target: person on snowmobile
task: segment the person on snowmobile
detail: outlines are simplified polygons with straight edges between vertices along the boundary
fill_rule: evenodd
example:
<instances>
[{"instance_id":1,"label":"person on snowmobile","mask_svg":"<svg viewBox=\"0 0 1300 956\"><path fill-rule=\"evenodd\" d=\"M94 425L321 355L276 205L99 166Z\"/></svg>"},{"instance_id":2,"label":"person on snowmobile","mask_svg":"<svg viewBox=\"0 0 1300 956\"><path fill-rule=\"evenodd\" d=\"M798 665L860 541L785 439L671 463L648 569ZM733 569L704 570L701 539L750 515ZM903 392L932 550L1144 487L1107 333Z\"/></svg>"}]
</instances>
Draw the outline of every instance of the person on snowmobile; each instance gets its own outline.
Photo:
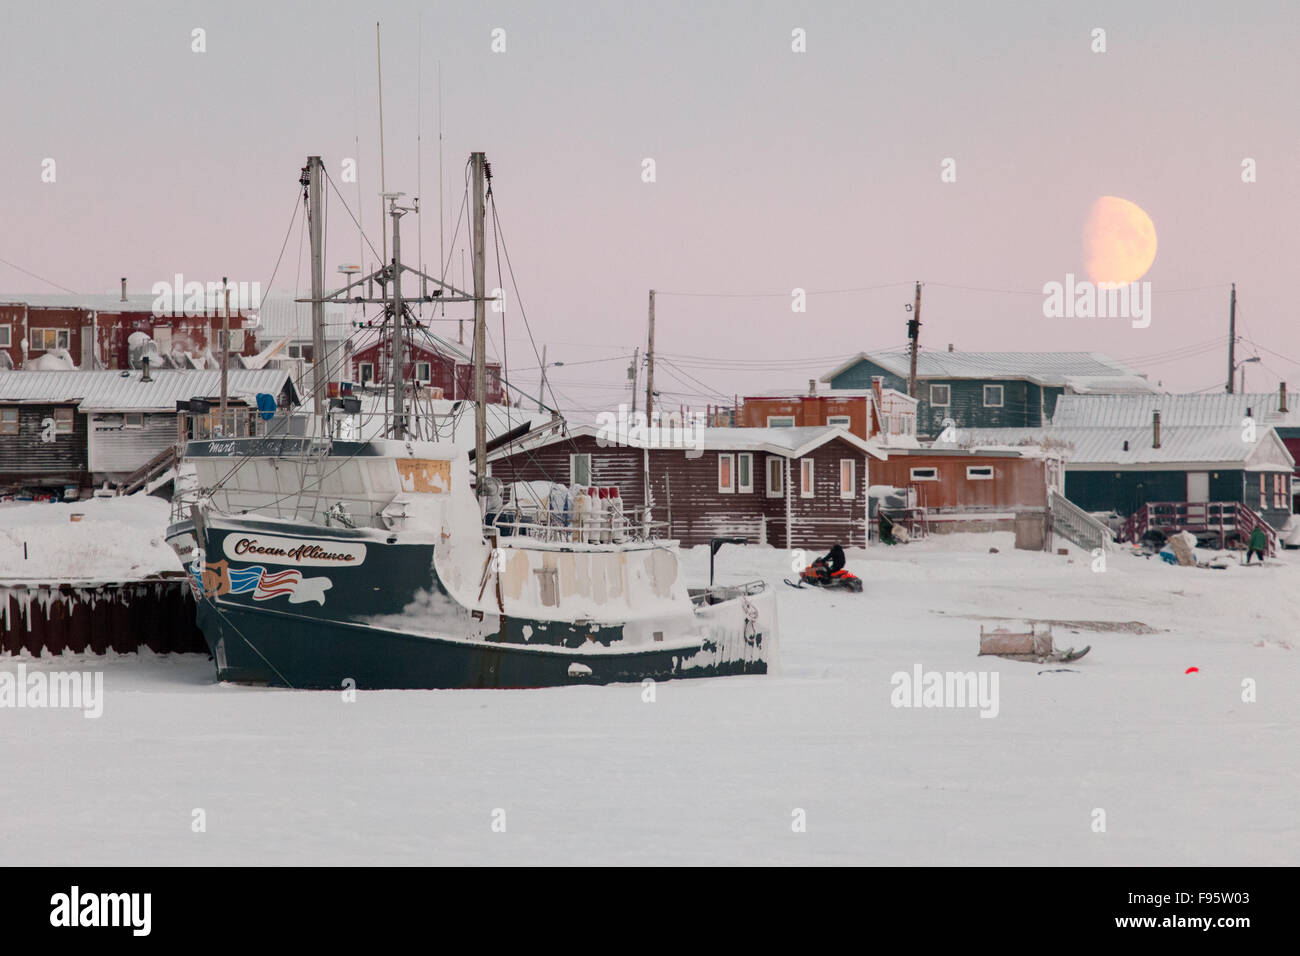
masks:
<instances>
[{"instance_id":1,"label":"person on snowmobile","mask_svg":"<svg viewBox=\"0 0 1300 956\"><path fill-rule=\"evenodd\" d=\"M823 581L830 581L836 573L844 568L846 560L842 547L838 543L833 545L829 552L815 563L819 576Z\"/></svg>"}]
</instances>

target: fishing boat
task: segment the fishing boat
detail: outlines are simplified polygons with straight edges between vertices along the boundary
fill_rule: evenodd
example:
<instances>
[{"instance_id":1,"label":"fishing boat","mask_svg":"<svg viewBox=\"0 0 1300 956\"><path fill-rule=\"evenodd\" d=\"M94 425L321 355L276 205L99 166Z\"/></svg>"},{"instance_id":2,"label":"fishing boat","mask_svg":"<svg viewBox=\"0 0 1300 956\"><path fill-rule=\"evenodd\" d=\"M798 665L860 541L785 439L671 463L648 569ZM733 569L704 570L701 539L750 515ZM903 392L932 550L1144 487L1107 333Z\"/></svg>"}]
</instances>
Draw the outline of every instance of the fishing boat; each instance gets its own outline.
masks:
<instances>
[{"instance_id":1,"label":"fishing boat","mask_svg":"<svg viewBox=\"0 0 1300 956\"><path fill-rule=\"evenodd\" d=\"M310 426L294 428L278 420L263 433L193 439L185 450L196 477L167 536L187 559L201 628L222 681L298 688L520 688L766 673L777 643L776 597L761 583L687 588L676 542L662 539L650 510L579 509L564 488L525 513L503 507L500 484L489 476L485 405L485 184L490 187L491 171L482 152L471 155L474 290L467 292L401 263L400 218L409 211L395 194L387 196L393 256L384 267L331 293L323 286L321 193L324 173L319 157L310 157L301 177L311 238L313 335L317 342ZM402 377L414 302L474 305L474 441L437 437ZM348 399L328 396L329 366L320 329L324 302L382 305L390 366L380 435L344 438L341 420L357 410ZM419 283L419 295L403 289L404 274ZM526 438L523 425L503 439ZM543 428L563 429L558 415Z\"/></svg>"}]
</instances>

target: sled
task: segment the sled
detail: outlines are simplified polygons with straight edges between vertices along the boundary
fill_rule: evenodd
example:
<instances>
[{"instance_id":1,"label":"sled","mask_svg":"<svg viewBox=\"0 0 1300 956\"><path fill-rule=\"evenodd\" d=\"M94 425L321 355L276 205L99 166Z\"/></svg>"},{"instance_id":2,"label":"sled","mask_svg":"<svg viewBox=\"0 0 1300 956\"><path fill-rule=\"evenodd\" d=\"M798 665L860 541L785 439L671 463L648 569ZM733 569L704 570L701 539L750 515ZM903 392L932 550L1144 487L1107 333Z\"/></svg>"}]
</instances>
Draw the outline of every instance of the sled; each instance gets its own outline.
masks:
<instances>
[{"instance_id":1,"label":"sled","mask_svg":"<svg viewBox=\"0 0 1300 956\"><path fill-rule=\"evenodd\" d=\"M1076 651L1073 647L1063 650L1055 648L1050 627L1041 632L1031 627L1028 631L1015 632L1003 627L987 630L981 625L979 655L999 656L1006 659L1037 663L1066 663L1077 661L1090 651L1090 645Z\"/></svg>"}]
</instances>

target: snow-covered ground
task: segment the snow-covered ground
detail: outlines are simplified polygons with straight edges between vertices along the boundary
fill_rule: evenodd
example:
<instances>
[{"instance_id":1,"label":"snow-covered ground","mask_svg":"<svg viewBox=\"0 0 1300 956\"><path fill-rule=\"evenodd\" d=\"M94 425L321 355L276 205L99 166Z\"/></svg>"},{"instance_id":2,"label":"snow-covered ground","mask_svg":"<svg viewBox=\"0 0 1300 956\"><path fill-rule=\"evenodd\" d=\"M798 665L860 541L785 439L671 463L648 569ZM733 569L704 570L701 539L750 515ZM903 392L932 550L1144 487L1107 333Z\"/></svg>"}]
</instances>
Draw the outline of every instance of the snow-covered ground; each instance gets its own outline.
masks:
<instances>
[{"instance_id":1,"label":"snow-covered ground","mask_svg":"<svg viewBox=\"0 0 1300 956\"><path fill-rule=\"evenodd\" d=\"M1290 555L1264 568L1194 569L1117 554L1099 574L1088 557L1014 552L1009 535L962 535L850 554L849 567L867 582L862 596L789 589L779 582L792 571L784 551L726 546L718 555L719 581L764 577L781 591L781 670L769 676L664 683L649 704L641 685L523 691L369 692L346 704L339 694L216 686L208 662L199 656L26 659L29 669L102 668L106 698L99 720L74 711L0 709L0 864L466 863L1289 864L1300 862L1300 695L1300 560ZM1145 624L1112 631L1056 624L1058 646L1092 644L1091 654L1072 665L1037 665L976 656L982 616ZM998 672L998 716L983 719L975 709L893 707L891 676L919 665L925 670ZM708 551L695 548L686 558L695 581L707 577ZM194 809L205 811L206 833L191 829ZM1242 701L1246 679L1255 681L1257 702ZM794 832L800 809L807 831Z\"/></svg>"},{"instance_id":2,"label":"snow-covered ground","mask_svg":"<svg viewBox=\"0 0 1300 956\"><path fill-rule=\"evenodd\" d=\"M0 505L0 582L13 580L118 582L136 580L163 571L182 571L181 563L163 537L170 515L170 502L148 494L67 502L15 503Z\"/></svg>"}]
</instances>

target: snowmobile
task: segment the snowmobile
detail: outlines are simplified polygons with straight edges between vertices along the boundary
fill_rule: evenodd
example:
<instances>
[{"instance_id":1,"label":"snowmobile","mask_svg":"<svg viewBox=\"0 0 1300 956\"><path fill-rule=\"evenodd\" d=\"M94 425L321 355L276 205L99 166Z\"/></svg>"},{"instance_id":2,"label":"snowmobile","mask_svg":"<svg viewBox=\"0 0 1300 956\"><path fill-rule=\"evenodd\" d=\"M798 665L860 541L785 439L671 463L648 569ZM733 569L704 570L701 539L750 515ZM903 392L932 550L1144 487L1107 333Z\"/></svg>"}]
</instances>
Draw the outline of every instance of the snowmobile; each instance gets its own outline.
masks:
<instances>
[{"instance_id":1,"label":"snowmobile","mask_svg":"<svg viewBox=\"0 0 1300 956\"><path fill-rule=\"evenodd\" d=\"M800 588L806 586L849 591L855 593L862 593L863 587L862 580L844 568L844 558L842 549L836 544L828 554L817 559L801 571L798 583L786 579L786 583L793 587Z\"/></svg>"}]
</instances>

